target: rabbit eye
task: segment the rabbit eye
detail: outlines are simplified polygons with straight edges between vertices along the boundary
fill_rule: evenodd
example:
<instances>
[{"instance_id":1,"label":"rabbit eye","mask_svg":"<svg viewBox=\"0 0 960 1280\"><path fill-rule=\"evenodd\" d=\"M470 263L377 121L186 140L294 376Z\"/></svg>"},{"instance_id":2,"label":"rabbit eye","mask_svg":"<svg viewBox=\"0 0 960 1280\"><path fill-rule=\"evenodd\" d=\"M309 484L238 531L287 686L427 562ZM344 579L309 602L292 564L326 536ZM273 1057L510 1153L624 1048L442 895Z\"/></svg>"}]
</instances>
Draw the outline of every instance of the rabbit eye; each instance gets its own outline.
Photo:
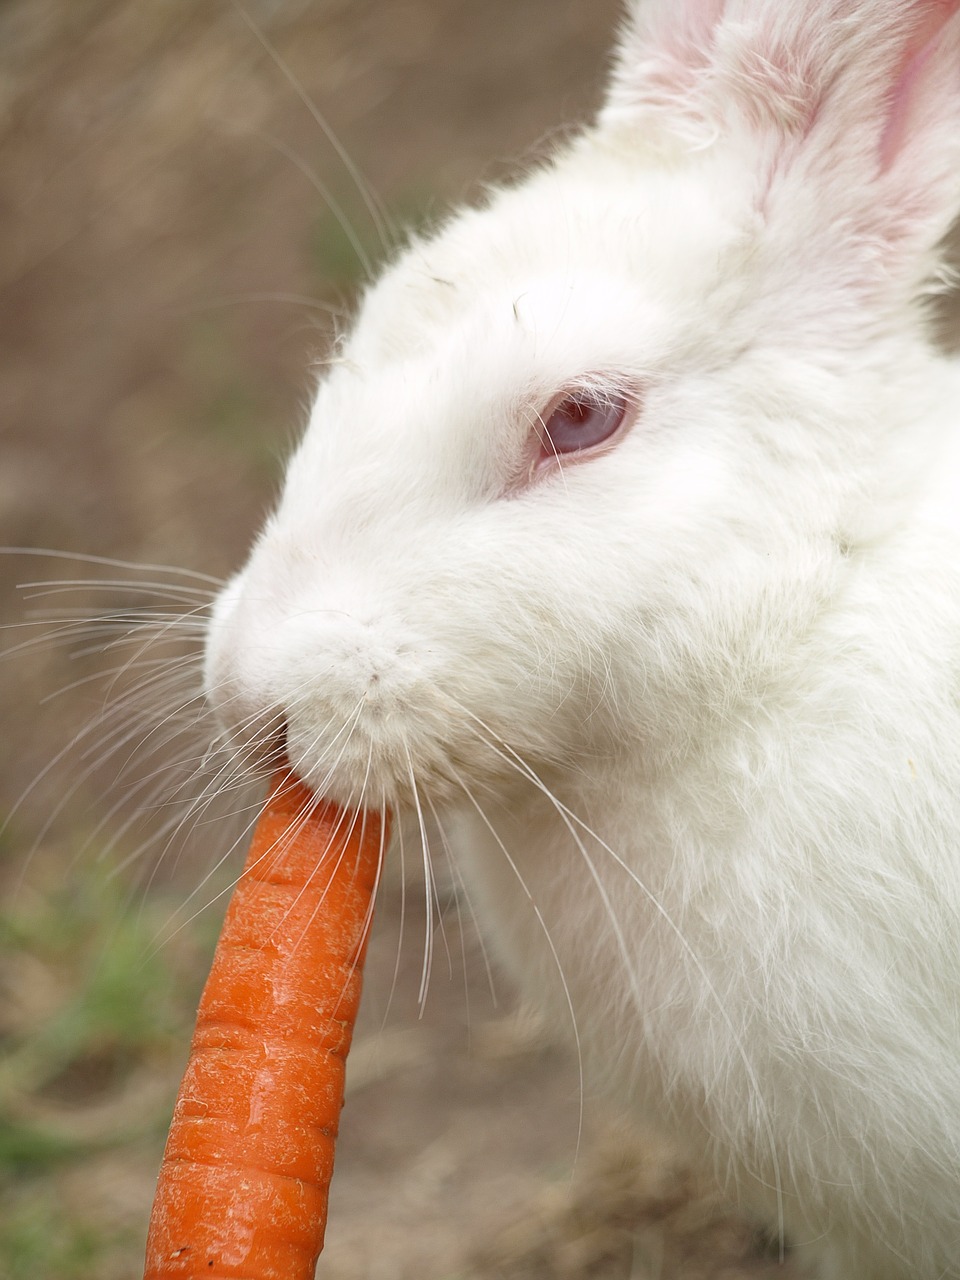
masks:
<instances>
[{"instance_id":1,"label":"rabbit eye","mask_svg":"<svg viewBox=\"0 0 960 1280\"><path fill-rule=\"evenodd\" d=\"M556 405L538 427L537 432L540 443L540 461L545 462L563 455L584 453L609 440L618 430L627 416L628 400L622 395L604 395L588 392L575 392L566 396Z\"/></svg>"}]
</instances>

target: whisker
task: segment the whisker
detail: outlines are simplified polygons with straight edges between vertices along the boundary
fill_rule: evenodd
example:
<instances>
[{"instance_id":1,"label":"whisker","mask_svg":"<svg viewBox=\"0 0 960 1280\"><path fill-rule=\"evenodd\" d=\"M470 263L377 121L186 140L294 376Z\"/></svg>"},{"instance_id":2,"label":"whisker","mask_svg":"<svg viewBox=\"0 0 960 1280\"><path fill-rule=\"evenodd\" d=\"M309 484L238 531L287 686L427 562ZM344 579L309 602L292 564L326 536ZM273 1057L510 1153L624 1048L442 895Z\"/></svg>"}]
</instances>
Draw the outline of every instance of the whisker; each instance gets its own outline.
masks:
<instances>
[{"instance_id":1,"label":"whisker","mask_svg":"<svg viewBox=\"0 0 960 1280\"><path fill-rule=\"evenodd\" d=\"M478 941L492 1003L495 1009L499 1004L494 979L493 970L483 933L478 921L472 899L458 862L454 857L447 836L435 807L428 797L427 803L441 839L441 843L455 887L454 900L461 943L461 963L464 986L464 996L466 1020L469 1035L470 1021L469 969L466 942L466 928L460 903L465 901L472 926L472 936Z\"/></svg>"},{"instance_id":2,"label":"whisker","mask_svg":"<svg viewBox=\"0 0 960 1280\"><path fill-rule=\"evenodd\" d=\"M482 720L464 707L460 710L500 744L502 751L490 739L481 739L505 761L509 762L549 800L563 820L583 857L594 882L600 888L597 871L582 842L573 830L575 826L596 843L629 878L660 917L679 943L695 968L733 1040L763 1118L762 1124L769 1147L775 1182L772 1188L776 1196L781 1244L782 1249L784 1212L782 1176L773 1127L758 1078L745 1045L701 960L679 926L655 894L615 850L570 809L559 800L530 766ZM639 1010L643 1007L632 966L628 962L628 954L623 951L622 931L617 933L618 946L627 966L627 975Z\"/></svg>"},{"instance_id":3,"label":"whisker","mask_svg":"<svg viewBox=\"0 0 960 1280\"><path fill-rule=\"evenodd\" d=\"M343 318L346 313L344 308L307 295L302 295L297 293L273 291L274 292L247 292L220 296L207 299L203 302L176 309L176 315L190 315L240 305L258 305L266 303L304 307L322 312L335 318ZM325 196L328 204L330 199Z\"/></svg>"},{"instance_id":4,"label":"whisker","mask_svg":"<svg viewBox=\"0 0 960 1280\"><path fill-rule=\"evenodd\" d=\"M122 721L104 740L95 740L80 753L79 758L83 760L93 757L97 764L102 757L98 750L104 743L109 744L108 755L113 756L136 737L138 742L133 752L144 750L155 736L177 717L183 715L191 705L203 705L205 695L199 690L190 694L142 735L138 738L138 733L143 727L140 717L131 715L127 722ZM177 670L162 677L155 674L148 680L141 682L141 687L132 690L110 705L106 714L114 714L114 709L123 707L127 710L139 710L142 706L142 695L152 685L157 688L163 678L162 688L173 688L180 683L181 672ZM117 776L121 777L132 759L129 755L117 770Z\"/></svg>"},{"instance_id":5,"label":"whisker","mask_svg":"<svg viewBox=\"0 0 960 1280\"><path fill-rule=\"evenodd\" d=\"M165 924L154 936L148 957L156 955L180 933L198 919L200 915L220 900L231 895L239 878L239 873L200 906L182 919L174 928L174 923L190 903L197 898L220 870L233 856L236 851L248 843L260 812L260 804L251 804L248 809L250 815L245 826L201 878ZM170 840L174 839L180 833L191 816L195 816L199 806L209 806L214 796L200 794L194 807L179 819ZM148 881L147 888L151 884L156 873L156 868Z\"/></svg>"},{"instance_id":6,"label":"whisker","mask_svg":"<svg viewBox=\"0 0 960 1280\"><path fill-rule=\"evenodd\" d=\"M390 220L369 184L346 150L322 113L306 92L288 64L239 0L233 0L235 8L255 38L284 76L331 146L353 182L366 208L381 244L386 249L390 248L393 229L390 224Z\"/></svg>"},{"instance_id":7,"label":"whisker","mask_svg":"<svg viewBox=\"0 0 960 1280\"><path fill-rule=\"evenodd\" d=\"M131 669L129 662L121 665L97 671L78 678L43 696L38 703L41 707L57 699L88 685L100 682L111 677L115 678L128 673ZM184 667L195 666L199 660L197 655L192 654L182 658L172 657L152 659L141 658L136 667L141 671L146 667L153 669L150 679L157 677L159 673L165 672L171 675L175 672L179 675Z\"/></svg>"},{"instance_id":8,"label":"whisker","mask_svg":"<svg viewBox=\"0 0 960 1280\"><path fill-rule=\"evenodd\" d=\"M129 619L118 621L104 621L102 617L78 619L66 617L62 620L47 618L0 626L0 631L14 631L26 629L42 634L31 634L25 639L0 651L0 659L12 658L23 653L41 653L49 649L63 649L77 641L99 638L102 643L81 648L71 648L68 657L74 660L120 648L127 643L142 643L146 623L138 623L132 627ZM172 615L164 625L167 640L191 639L205 634L206 627L199 621L181 619ZM177 627L183 625L183 635L177 634Z\"/></svg>"},{"instance_id":9,"label":"whisker","mask_svg":"<svg viewBox=\"0 0 960 1280\"><path fill-rule=\"evenodd\" d=\"M421 844L425 900L424 950L418 999L419 1015L422 1019L425 1010L426 994L432 969L434 933L433 928L433 912L435 888L424 817L409 751L404 743L408 768L408 774L418 822Z\"/></svg>"},{"instance_id":10,"label":"whisker","mask_svg":"<svg viewBox=\"0 0 960 1280\"><path fill-rule=\"evenodd\" d=\"M380 1026L380 1033L384 1032L398 984L407 911L407 885L406 862L402 823L397 823L395 843L397 847L400 866L400 901L398 917L398 939L395 960Z\"/></svg>"},{"instance_id":11,"label":"whisker","mask_svg":"<svg viewBox=\"0 0 960 1280\"><path fill-rule=\"evenodd\" d=\"M0 828L1 835L29 798L49 776L73 752L95 731L102 730L104 720L127 710L126 699L120 701L104 713L104 717L89 722L71 737L38 772L8 810ZM34 847L38 846L48 831L53 820L63 809L89 775L97 768L95 762L61 798L52 815L48 819Z\"/></svg>"},{"instance_id":12,"label":"whisker","mask_svg":"<svg viewBox=\"0 0 960 1280\"><path fill-rule=\"evenodd\" d=\"M332 193L327 185L293 149L280 138L258 129L255 134L294 165L314 188L327 206L353 250L364 273L368 278L373 275L373 264L360 239L343 209Z\"/></svg>"},{"instance_id":13,"label":"whisker","mask_svg":"<svg viewBox=\"0 0 960 1280\"><path fill-rule=\"evenodd\" d=\"M64 792L47 816L34 842L34 849L40 845L60 815L87 780L95 774L107 758L123 748L140 733L140 719L131 717L123 721L104 739L97 739L77 757L89 762ZM52 766L56 765L98 726L102 728L102 722L87 724L54 759ZM87 839L85 846L107 825L114 814L130 796L128 792L97 826ZM49 765L35 780L10 811L7 821L19 807L25 797L50 769ZM129 712L128 698L110 708L110 715ZM120 778L130 757L116 772L116 778ZM170 716L178 713L196 699L196 695ZM170 745L168 740L158 744L158 748ZM176 739L179 733L175 733L171 741Z\"/></svg>"},{"instance_id":14,"label":"whisker","mask_svg":"<svg viewBox=\"0 0 960 1280\"><path fill-rule=\"evenodd\" d=\"M110 838L100 851L101 858L111 855L133 827L149 812L166 806L170 801L162 799L168 784L164 774L176 766L172 764L137 778L135 782L127 785L115 804L103 815L85 843L90 844L102 831L110 831ZM161 848L144 887L144 895L149 890L183 821L182 814L175 814L113 866L112 875L118 875L137 863L148 847L159 844ZM114 825L118 813L128 805L134 810L118 827ZM172 735L161 746L170 746L178 735ZM189 781L195 781L196 770L192 770Z\"/></svg>"},{"instance_id":15,"label":"whisker","mask_svg":"<svg viewBox=\"0 0 960 1280\"><path fill-rule=\"evenodd\" d=\"M34 547L0 546L0 555L19 555L43 557L100 565L127 570L139 570L185 577L208 583L218 590L222 589L226 584L224 580L205 573L176 566L165 565L132 561L80 552ZM109 579L103 584L109 587Z\"/></svg>"},{"instance_id":16,"label":"whisker","mask_svg":"<svg viewBox=\"0 0 960 1280\"><path fill-rule=\"evenodd\" d=\"M167 842L167 850L175 840L191 833L204 819L204 815L213 803L229 792L247 784L243 767L244 757L230 754L178 818ZM204 888L243 842L248 840L261 809L259 801L217 816L218 825L230 818L243 818L243 828L221 856L193 888L178 910L182 911ZM186 927L219 898L232 891L236 878L175 927L171 929L176 913L167 921L167 934L158 934L155 940L155 950L164 945L181 930ZM185 778L178 790L190 787L194 789L199 774L196 769L189 778ZM209 756L209 749L202 758L201 767Z\"/></svg>"},{"instance_id":17,"label":"whisker","mask_svg":"<svg viewBox=\"0 0 960 1280\"><path fill-rule=\"evenodd\" d=\"M304 926L301 937L305 936L322 910L331 884L346 856L348 844L359 822L360 826L359 842L362 846L367 820L367 816L362 804L350 811L336 807L336 821L328 836L326 848L318 857L316 871L320 870L328 858L331 851L339 841L341 845L334 866L330 869L327 883L319 897L309 920ZM359 961L373 917L373 910L383 862L384 838L381 828L380 846L373 894L365 912L358 948L354 961ZM312 792L310 799L304 803L299 814L289 826L282 840L296 840L301 829L324 802L321 795ZM373 750L368 755L367 769L361 788L361 801L366 790ZM308 888L305 883L289 908L291 912ZM346 822L347 828L341 837L340 832ZM340 993L342 997L346 988Z\"/></svg>"},{"instance_id":18,"label":"whisker","mask_svg":"<svg viewBox=\"0 0 960 1280\"><path fill-rule=\"evenodd\" d=\"M69 579L32 580L16 584L20 592L37 591L36 595L26 595L24 599L33 599L66 591L88 589L108 589L112 592L126 591L159 595L189 602L192 597L200 597L209 602L215 599L217 592L211 588L192 587L181 584L151 582L147 580L77 578Z\"/></svg>"},{"instance_id":19,"label":"whisker","mask_svg":"<svg viewBox=\"0 0 960 1280\"><path fill-rule=\"evenodd\" d=\"M576 1054L579 1086L578 1091L578 1119L575 1158L579 1155L583 1132L585 1100L585 1074L583 1052L578 1021L570 987L551 933L538 904L515 860L486 814L462 778L457 776L457 784L463 791L504 856L529 903L549 949L560 981L569 1015Z\"/></svg>"}]
</instances>

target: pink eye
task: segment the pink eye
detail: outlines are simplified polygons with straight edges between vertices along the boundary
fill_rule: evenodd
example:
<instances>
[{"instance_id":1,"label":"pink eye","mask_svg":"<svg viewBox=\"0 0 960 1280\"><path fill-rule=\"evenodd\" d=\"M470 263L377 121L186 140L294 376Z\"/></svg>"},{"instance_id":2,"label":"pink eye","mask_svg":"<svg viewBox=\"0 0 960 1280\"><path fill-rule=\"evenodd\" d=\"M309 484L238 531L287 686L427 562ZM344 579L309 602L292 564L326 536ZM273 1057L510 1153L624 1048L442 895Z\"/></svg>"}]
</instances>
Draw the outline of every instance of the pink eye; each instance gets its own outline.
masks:
<instances>
[{"instance_id":1,"label":"pink eye","mask_svg":"<svg viewBox=\"0 0 960 1280\"><path fill-rule=\"evenodd\" d=\"M545 462L563 455L574 455L592 450L612 437L626 418L629 406L626 397L618 394L604 395L587 391L570 393L556 404L537 431L540 442L540 461Z\"/></svg>"}]
</instances>

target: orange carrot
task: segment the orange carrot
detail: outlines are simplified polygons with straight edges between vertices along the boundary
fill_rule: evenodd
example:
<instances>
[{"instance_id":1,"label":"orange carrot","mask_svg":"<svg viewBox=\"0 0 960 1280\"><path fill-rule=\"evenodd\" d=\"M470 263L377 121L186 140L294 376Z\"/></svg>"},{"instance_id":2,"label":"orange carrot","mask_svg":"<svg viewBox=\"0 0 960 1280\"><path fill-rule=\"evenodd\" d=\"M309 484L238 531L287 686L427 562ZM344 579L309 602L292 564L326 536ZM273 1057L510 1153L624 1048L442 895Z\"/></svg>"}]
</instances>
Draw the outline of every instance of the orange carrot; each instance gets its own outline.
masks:
<instances>
[{"instance_id":1,"label":"orange carrot","mask_svg":"<svg viewBox=\"0 0 960 1280\"><path fill-rule=\"evenodd\" d=\"M343 1099L345 1064L359 1002L362 967L380 859L387 832L375 814L352 817L316 800L291 774L277 774L228 910L199 1009L197 1024L160 1171L147 1242L144 1280L311 1280L323 1242L335 1142Z\"/></svg>"}]
</instances>

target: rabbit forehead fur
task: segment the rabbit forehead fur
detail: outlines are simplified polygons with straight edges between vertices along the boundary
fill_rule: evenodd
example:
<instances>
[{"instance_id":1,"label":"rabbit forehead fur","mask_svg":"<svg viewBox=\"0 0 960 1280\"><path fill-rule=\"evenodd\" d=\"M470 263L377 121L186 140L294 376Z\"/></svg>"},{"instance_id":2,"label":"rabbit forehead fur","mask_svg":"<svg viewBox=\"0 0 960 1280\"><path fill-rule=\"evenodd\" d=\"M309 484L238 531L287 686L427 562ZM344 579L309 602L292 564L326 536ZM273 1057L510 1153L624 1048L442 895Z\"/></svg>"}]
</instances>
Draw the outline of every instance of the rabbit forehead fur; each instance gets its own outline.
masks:
<instances>
[{"instance_id":1,"label":"rabbit forehead fur","mask_svg":"<svg viewBox=\"0 0 960 1280\"><path fill-rule=\"evenodd\" d=\"M960 454L958 369L927 345L918 298L937 265L936 240L959 204L950 165L915 165L957 126L938 40L956 45L955 3L909 3L908 47L897 44L896 4L833 0L788 7L753 0L679 0L636 9L602 119L531 176L411 246L369 291L321 386L276 512L210 623L207 690L241 750L255 757L282 723L291 760L311 784L348 803L435 805L496 944L530 995L575 1027L588 1063L637 1105L671 1118L751 1205L764 1208L833 1280L928 1280L960 1275L960 961L960 697ZM591 458L531 473L536 427L558 396L577 387L630 398L633 425ZM865 57L864 92L843 79Z\"/></svg>"}]
</instances>

